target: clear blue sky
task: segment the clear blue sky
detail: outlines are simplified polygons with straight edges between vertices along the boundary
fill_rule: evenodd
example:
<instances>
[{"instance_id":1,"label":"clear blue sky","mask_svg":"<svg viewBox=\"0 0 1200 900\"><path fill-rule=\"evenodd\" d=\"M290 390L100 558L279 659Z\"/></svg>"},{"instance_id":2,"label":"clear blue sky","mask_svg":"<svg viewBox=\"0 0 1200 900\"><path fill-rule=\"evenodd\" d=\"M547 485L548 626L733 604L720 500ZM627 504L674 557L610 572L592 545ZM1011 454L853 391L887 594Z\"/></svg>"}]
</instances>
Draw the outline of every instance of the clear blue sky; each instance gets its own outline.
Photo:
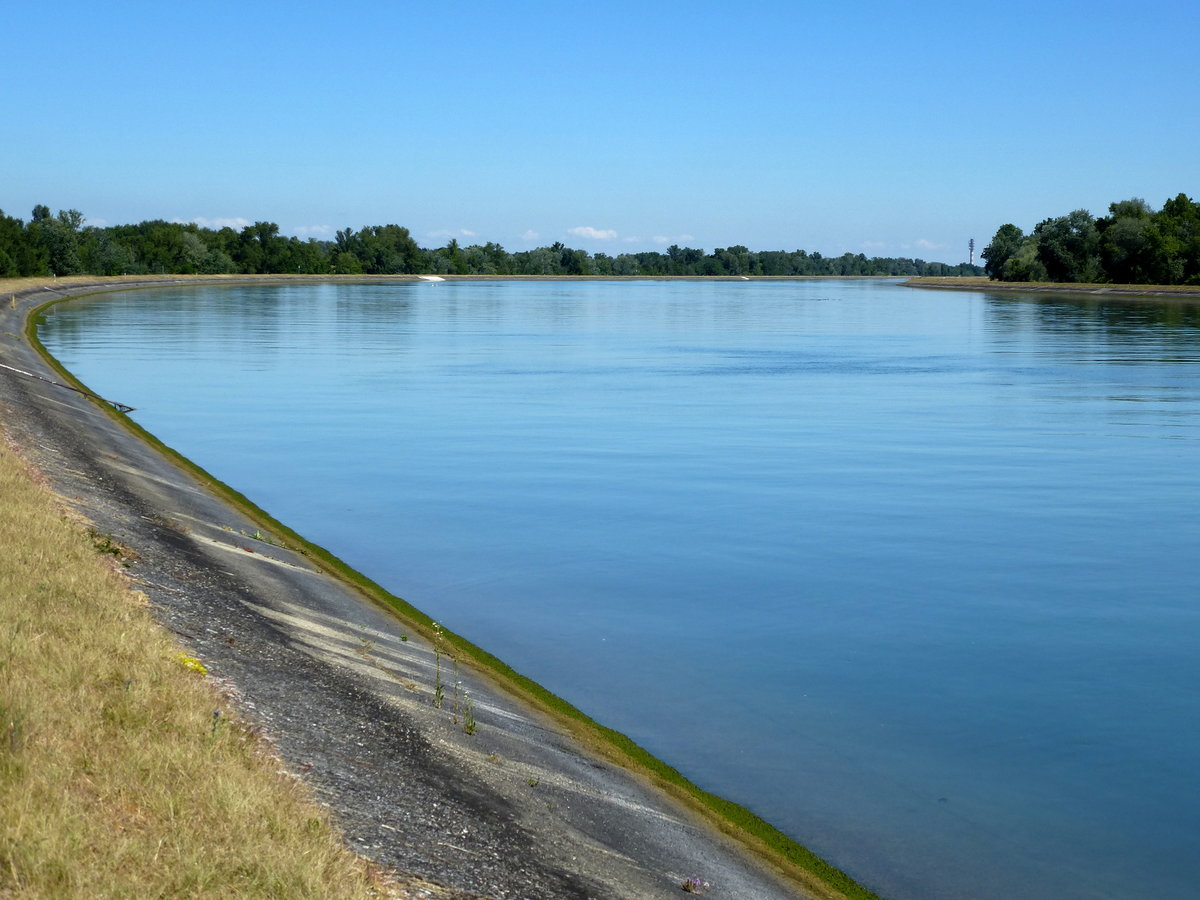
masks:
<instances>
[{"instance_id":1,"label":"clear blue sky","mask_svg":"<svg viewBox=\"0 0 1200 900\"><path fill-rule=\"evenodd\" d=\"M1080 207L1101 215L1110 202L1139 195L1156 207L1175 193L1200 194L1200 15L1194 1L965 3L829 2L467 2L449 4L367 1L342 6L263 0L179 2L12 3L4 17L0 209L27 220L34 204L80 209L94 225L160 219L208 222L270 220L288 234L327 237L340 228L392 223L408 226L422 246L495 241L514 251L561 241L593 252L653 249L674 242L709 249L729 245L962 261L971 236L981 249L1005 221L1025 228Z\"/></svg>"}]
</instances>

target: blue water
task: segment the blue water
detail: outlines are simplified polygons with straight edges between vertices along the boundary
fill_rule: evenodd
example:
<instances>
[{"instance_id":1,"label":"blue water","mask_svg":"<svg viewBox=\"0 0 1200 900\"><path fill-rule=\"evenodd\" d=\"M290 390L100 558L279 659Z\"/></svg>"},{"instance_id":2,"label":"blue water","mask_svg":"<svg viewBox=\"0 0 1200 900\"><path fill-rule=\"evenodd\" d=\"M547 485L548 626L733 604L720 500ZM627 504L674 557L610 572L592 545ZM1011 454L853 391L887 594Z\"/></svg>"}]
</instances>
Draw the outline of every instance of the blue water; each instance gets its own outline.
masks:
<instances>
[{"instance_id":1,"label":"blue water","mask_svg":"<svg viewBox=\"0 0 1200 900\"><path fill-rule=\"evenodd\" d=\"M744 804L888 898L1192 898L1200 881L1200 815L1192 775L1200 753L1200 453L1200 311L1182 306L913 290L884 282L743 283L570 282L176 288L111 295L60 307L40 330L47 347L97 392L135 406L141 424L310 538L602 721L630 735L703 786Z\"/></svg>"}]
</instances>

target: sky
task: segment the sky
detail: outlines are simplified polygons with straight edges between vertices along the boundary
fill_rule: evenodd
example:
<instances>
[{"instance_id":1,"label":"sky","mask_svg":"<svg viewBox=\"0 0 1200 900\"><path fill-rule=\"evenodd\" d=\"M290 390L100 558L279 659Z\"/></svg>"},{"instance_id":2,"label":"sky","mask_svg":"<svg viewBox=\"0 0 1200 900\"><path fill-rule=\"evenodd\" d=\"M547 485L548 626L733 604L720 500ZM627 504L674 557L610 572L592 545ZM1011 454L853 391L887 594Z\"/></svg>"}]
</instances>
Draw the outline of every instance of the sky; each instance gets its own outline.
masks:
<instances>
[{"instance_id":1,"label":"sky","mask_svg":"<svg viewBox=\"0 0 1200 900\"><path fill-rule=\"evenodd\" d=\"M271 0L57 2L15 3L4 13L5 63L0 96L0 210L27 220L34 205L80 210L94 226L162 219L239 226L264 219L299 237L331 238L340 229L395 223L408 227L421 246L497 242L512 252L555 243L611 255L680 245L711 249L730 246L966 261L971 237L980 251L1001 224L1032 225L1081 207L1101 216L1111 202L1141 196L1155 208L1178 193L1200 196L1199 16L1193 0L974 3L828 2L621 0L588 3L362 0L342 6Z\"/></svg>"}]
</instances>

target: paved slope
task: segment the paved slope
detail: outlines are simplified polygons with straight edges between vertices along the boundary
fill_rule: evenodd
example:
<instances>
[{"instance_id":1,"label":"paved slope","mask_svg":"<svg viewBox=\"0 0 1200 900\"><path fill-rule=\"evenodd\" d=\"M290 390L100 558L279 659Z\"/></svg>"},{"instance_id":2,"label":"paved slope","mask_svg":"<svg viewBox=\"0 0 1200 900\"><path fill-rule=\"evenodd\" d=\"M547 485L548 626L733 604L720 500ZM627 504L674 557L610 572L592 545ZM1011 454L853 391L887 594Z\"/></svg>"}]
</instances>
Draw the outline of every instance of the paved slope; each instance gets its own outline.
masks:
<instances>
[{"instance_id":1,"label":"paved slope","mask_svg":"<svg viewBox=\"0 0 1200 900\"><path fill-rule=\"evenodd\" d=\"M564 732L472 671L460 672L479 726L472 736L452 721L453 674L442 669L448 688L442 710L433 706L434 649L416 638L406 640L401 623L297 554L247 537L257 528L107 415L93 401L72 391L0 368L0 424L46 474L52 485L96 525L138 554L130 572L150 598L160 620L234 690L240 708L273 741L288 766L329 804L354 848L385 866L414 873L461 892L500 898L678 898L685 877L711 881L710 897L769 898L805 896L712 831L680 805L583 750ZM49 295L40 289L0 304L0 363L51 379L57 379L20 336L27 311Z\"/></svg>"}]
</instances>

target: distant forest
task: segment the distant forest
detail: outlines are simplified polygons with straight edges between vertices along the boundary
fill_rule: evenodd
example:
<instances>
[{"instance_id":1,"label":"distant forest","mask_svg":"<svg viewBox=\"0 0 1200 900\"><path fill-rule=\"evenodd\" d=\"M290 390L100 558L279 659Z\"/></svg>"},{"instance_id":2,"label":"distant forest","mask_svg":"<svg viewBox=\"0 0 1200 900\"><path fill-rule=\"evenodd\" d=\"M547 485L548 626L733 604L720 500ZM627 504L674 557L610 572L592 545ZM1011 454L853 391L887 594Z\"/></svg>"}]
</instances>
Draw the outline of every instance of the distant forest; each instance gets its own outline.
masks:
<instances>
[{"instance_id":1,"label":"distant forest","mask_svg":"<svg viewBox=\"0 0 1200 900\"><path fill-rule=\"evenodd\" d=\"M315 274L625 275L630 276L690 275L837 276L854 275L955 276L984 274L980 267L966 264L951 265L908 258L869 258L860 253L829 257L803 251L751 251L743 246L719 248L708 254L699 249L671 246L664 252L625 253L613 256L570 248L561 243L513 253L492 242L461 247L456 239L439 248L420 248L406 227L387 225L337 231L334 241L280 236L278 224L261 221L238 230L227 227L215 230L192 224L153 220L134 225L88 226L79 210L64 210L53 216L48 207L38 205L29 222L0 213L0 277L63 275L311 273Z\"/></svg>"},{"instance_id":2,"label":"distant forest","mask_svg":"<svg viewBox=\"0 0 1200 900\"><path fill-rule=\"evenodd\" d=\"M1064 216L1043 220L1027 236L1015 224L1002 225L982 254L986 274L994 280L1108 283L1129 284L1200 285L1200 205L1182 193L1169 200L1156 212L1144 200L1136 198L1110 204L1108 217L1093 218L1087 210L1076 210Z\"/></svg>"}]
</instances>

